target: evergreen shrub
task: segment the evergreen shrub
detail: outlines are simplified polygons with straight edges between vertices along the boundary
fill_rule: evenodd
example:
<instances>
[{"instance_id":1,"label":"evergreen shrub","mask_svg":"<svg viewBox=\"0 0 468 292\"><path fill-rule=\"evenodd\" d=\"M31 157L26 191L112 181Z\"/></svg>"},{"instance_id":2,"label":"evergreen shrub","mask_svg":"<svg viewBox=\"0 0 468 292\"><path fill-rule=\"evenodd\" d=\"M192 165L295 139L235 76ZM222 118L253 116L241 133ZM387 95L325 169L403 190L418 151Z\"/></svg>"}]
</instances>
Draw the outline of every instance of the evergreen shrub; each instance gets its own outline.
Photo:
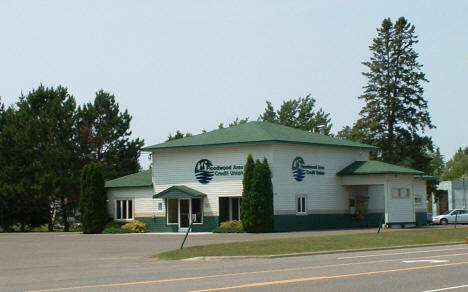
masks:
<instances>
[{"instance_id":1,"label":"evergreen shrub","mask_svg":"<svg viewBox=\"0 0 468 292\"><path fill-rule=\"evenodd\" d=\"M81 220L83 233L101 233L103 230L107 222L107 209L106 194L104 186L104 178L101 165L99 163L91 162L83 167L80 180L80 210L82 214Z\"/></svg>"},{"instance_id":2,"label":"evergreen shrub","mask_svg":"<svg viewBox=\"0 0 468 292\"><path fill-rule=\"evenodd\" d=\"M271 173L266 157L262 162L257 159L254 163L252 156L249 154L244 170L242 206L241 207L241 218L244 230L248 232L260 233L261 232L272 232L274 228L273 199L273 190L271 178Z\"/></svg>"}]
</instances>

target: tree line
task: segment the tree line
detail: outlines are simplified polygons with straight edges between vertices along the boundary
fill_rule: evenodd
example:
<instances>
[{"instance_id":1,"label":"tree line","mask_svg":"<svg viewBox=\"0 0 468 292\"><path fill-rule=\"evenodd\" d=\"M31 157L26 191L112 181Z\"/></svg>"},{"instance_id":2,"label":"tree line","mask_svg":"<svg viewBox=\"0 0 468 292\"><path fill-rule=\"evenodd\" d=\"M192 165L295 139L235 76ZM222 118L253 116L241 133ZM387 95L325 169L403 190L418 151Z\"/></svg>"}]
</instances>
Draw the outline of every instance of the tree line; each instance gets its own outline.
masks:
<instances>
[{"instance_id":1,"label":"tree line","mask_svg":"<svg viewBox=\"0 0 468 292\"><path fill-rule=\"evenodd\" d=\"M48 87L42 85L25 95L21 95L16 103L7 107L0 101L0 183L0 226L7 231L12 225L19 224L22 231L28 226L37 226L47 223L49 231L53 231L54 221L60 217L66 232L69 228L68 218L74 216L79 205L80 175L83 165L93 161L101 163L105 179L111 179L136 172L140 169L138 159L144 142L140 139L131 139L130 123L132 118L127 110L121 111L114 95L101 90L96 93L94 101L78 106L75 99L64 86Z\"/></svg>"},{"instance_id":2,"label":"tree line","mask_svg":"<svg viewBox=\"0 0 468 292\"><path fill-rule=\"evenodd\" d=\"M422 70L423 66L418 60L419 56L414 47L419 42L414 26L405 17L400 17L394 22L389 18L384 19L376 30L377 34L369 47L371 57L362 63L366 69L362 74L367 80L362 94L356 98L365 102L359 114L359 119L351 125L343 127L334 136L379 147L380 151L371 153L371 158L419 170L443 180L459 179L463 176L468 176L468 148L460 148L447 163L430 136L426 135L426 130L436 128L431 119L423 85L429 81ZM259 115L257 120L280 124L309 131L317 132L320 125L324 130L325 134L333 136L331 132L332 125L330 115L321 108L315 109L315 99L309 94L304 97L284 100L279 109L275 109L270 101L266 101L264 112ZM193 134L177 131L175 136L169 135L168 140L186 137ZM229 124L229 127L248 122L249 118L237 119ZM430 191L434 189L436 181L429 182ZM224 124L220 123L218 129L224 128Z\"/></svg>"}]
</instances>

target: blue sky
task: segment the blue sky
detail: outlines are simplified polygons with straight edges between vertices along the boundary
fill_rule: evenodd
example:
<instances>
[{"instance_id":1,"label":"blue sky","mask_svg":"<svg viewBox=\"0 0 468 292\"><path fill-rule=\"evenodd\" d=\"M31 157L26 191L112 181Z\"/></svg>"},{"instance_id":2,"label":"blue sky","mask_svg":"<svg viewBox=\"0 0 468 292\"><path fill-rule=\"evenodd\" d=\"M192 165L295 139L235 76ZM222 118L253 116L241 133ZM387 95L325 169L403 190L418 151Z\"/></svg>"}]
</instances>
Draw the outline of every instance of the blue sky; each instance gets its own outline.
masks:
<instances>
[{"instance_id":1,"label":"blue sky","mask_svg":"<svg viewBox=\"0 0 468 292\"><path fill-rule=\"evenodd\" d=\"M468 146L468 100L467 96L468 78L468 2L462 1L202 1L4 1L0 2L0 96L7 105L14 103L22 92L26 93L40 84L51 86L62 85L67 87L80 104L91 101L99 88L115 94L120 105L131 112L133 136L144 138L147 145L163 142L169 134L179 129L197 134L203 129L212 130L221 122L228 123L237 117L255 120L265 107L265 101L270 100L276 108L286 99L297 98L310 93L317 101L317 105L331 114L334 133L355 121L363 104L357 99L366 80L360 74L366 68L360 63L370 58L368 47L376 34L376 29L384 18L404 16L415 26L420 41L416 48L425 73L430 82L424 85L432 119L437 128L428 132L448 160L459 147ZM143 165L148 166L144 156Z\"/></svg>"}]
</instances>

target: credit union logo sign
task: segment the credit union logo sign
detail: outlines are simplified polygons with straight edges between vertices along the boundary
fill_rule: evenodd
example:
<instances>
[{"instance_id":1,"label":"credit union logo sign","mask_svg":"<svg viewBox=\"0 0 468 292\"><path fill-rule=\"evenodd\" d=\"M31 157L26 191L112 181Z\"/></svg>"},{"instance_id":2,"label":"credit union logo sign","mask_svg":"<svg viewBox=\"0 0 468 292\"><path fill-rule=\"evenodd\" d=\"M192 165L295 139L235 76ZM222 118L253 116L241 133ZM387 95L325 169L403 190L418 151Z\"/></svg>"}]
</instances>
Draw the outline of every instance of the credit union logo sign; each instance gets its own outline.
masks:
<instances>
[{"instance_id":1,"label":"credit union logo sign","mask_svg":"<svg viewBox=\"0 0 468 292\"><path fill-rule=\"evenodd\" d=\"M208 184L211 180L213 176L213 171L209 168L212 167L212 163L210 160L206 159L202 159L197 162L195 166L195 176L198 181L203 184Z\"/></svg>"},{"instance_id":2,"label":"credit union logo sign","mask_svg":"<svg viewBox=\"0 0 468 292\"><path fill-rule=\"evenodd\" d=\"M202 184L208 184L212 180L214 176L243 176L243 165L237 165L233 164L229 165L214 165L210 160L206 159L201 159L196 163L194 172L195 174L195 178Z\"/></svg>"},{"instance_id":3,"label":"credit union logo sign","mask_svg":"<svg viewBox=\"0 0 468 292\"><path fill-rule=\"evenodd\" d=\"M317 165L306 165L304 160L303 158L298 156L298 157L294 158L293 162L292 163L292 170L293 176L295 180L300 182L304 179L306 175L324 175L325 173L325 167L321 165L315 164Z\"/></svg>"}]
</instances>

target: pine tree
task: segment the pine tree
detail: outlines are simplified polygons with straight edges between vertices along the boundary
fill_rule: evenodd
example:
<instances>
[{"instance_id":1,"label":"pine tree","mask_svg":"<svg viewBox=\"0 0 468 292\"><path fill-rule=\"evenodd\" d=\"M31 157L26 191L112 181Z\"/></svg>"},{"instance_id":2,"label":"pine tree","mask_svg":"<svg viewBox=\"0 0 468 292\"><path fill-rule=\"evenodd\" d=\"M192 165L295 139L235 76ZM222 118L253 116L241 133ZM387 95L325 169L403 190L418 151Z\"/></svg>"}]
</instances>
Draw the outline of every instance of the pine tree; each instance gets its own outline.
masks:
<instances>
[{"instance_id":1,"label":"pine tree","mask_svg":"<svg viewBox=\"0 0 468 292\"><path fill-rule=\"evenodd\" d=\"M418 43L414 25L408 22L404 17L400 17L394 25L390 19L384 19L381 25L377 30L377 36L369 48L372 54L370 60L362 63L370 70L362 74L368 79L363 94L358 98L366 102L360 113L361 119L355 124L360 127L354 131L355 136L364 135L369 141L363 141L379 147L382 151L379 158L390 163L401 163L404 159L406 164L410 163L414 167L419 168L418 163L429 163L430 159L426 161L424 156L427 150L432 150L432 139L418 136L427 128L433 128L424 96L423 82L428 82L422 70L422 65L417 61L418 55L414 49L414 45ZM414 153L414 143L420 143L418 153ZM353 134L349 129L346 134Z\"/></svg>"},{"instance_id":2,"label":"pine tree","mask_svg":"<svg viewBox=\"0 0 468 292\"><path fill-rule=\"evenodd\" d=\"M83 233L101 233L107 222L107 217L106 194L104 186L104 178L101 165L98 163L91 162L83 167L81 175L81 185L80 208L82 214L81 216Z\"/></svg>"},{"instance_id":3,"label":"pine tree","mask_svg":"<svg viewBox=\"0 0 468 292\"><path fill-rule=\"evenodd\" d=\"M140 155L140 150L145 141L138 139L130 139L131 134L130 125L132 118L127 110L121 112L114 95L108 93L101 90L96 93L95 102L86 104L78 108L79 141L82 158L86 163L91 161L100 162L104 170L105 179L111 179L139 171L140 167L138 159Z\"/></svg>"},{"instance_id":4,"label":"pine tree","mask_svg":"<svg viewBox=\"0 0 468 292\"><path fill-rule=\"evenodd\" d=\"M252 185L252 181L254 172L255 163L251 154L249 154L246 163L244 167L243 182L242 202L241 207L241 219L243 227L246 231L250 230L250 224L251 214L250 201Z\"/></svg>"}]
</instances>

